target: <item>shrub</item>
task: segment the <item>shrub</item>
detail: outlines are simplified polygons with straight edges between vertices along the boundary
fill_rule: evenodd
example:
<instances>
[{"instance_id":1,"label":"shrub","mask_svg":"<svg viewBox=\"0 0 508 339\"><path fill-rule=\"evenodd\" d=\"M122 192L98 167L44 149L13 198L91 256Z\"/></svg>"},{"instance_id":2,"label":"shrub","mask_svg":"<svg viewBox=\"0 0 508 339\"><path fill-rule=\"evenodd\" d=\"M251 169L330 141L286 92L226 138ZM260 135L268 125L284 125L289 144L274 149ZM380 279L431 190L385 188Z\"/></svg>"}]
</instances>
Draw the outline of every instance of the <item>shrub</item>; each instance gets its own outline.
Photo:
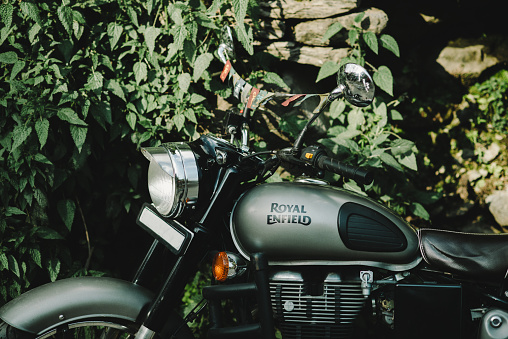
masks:
<instances>
[{"instance_id":1,"label":"shrub","mask_svg":"<svg viewBox=\"0 0 508 339\"><path fill-rule=\"evenodd\" d=\"M54 280L58 277L88 274L102 274L106 269L102 259L111 237L119 236L121 227L134 221L143 194L144 162L137 149L141 145L157 145L165 140L195 139L206 127L212 115L209 101L226 89L211 75L208 68L214 61L214 49L217 45L217 31L228 18L224 14L229 8L240 24L236 25L237 34L246 47L252 38L252 32L242 23L248 8L248 1L214 1L207 7L199 1L191 0L184 2L124 0L54 1L5 1L0 4L0 127L0 300L6 300L17 295L32 283Z\"/></svg>"}]
</instances>

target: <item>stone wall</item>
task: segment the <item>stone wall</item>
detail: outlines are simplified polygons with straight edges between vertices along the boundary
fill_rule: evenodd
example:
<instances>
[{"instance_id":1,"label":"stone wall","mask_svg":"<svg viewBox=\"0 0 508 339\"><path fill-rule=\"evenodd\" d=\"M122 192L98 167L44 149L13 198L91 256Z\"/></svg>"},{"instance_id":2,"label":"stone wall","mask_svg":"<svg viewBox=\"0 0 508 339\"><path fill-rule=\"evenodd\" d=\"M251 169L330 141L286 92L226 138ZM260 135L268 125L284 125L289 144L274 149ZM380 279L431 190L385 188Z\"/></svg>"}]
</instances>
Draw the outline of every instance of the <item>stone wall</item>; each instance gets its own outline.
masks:
<instances>
[{"instance_id":1,"label":"stone wall","mask_svg":"<svg viewBox=\"0 0 508 339\"><path fill-rule=\"evenodd\" d=\"M365 12L365 16L361 23L363 29L379 34L385 31L391 19L383 9L375 6L383 7L384 1L338 0L265 0L260 3L263 31L255 38L263 49L282 60L287 60L302 64L311 65L319 67L326 61L337 61L346 56L350 47L346 44L347 36L347 29L355 25L354 18L359 12ZM449 74L466 84L474 82L485 70L508 62L508 39L504 36L492 35L487 37L469 38L458 37L446 43L432 61L437 63ZM331 39L323 42L322 37L330 25L338 21L345 29ZM419 18L429 27L433 25L438 26L440 19L429 15L425 15L425 4L421 2L422 11ZM437 42L446 32L433 31ZM409 31L418 29L418 23L414 22L415 26L408 26ZM418 43L418 33L414 33L414 42ZM402 11L391 15L405 15Z\"/></svg>"},{"instance_id":2,"label":"stone wall","mask_svg":"<svg viewBox=\"0 0 508 339\"><path fill-rule=\"evenodd\" d=\"M282 60L287 60L319 67L326 61L338 61L347 55L349 47L346 43L347 29L355 25L354 19L358 13L365 11L365 16L361 24L364 29L379 34L384 30L388 22L388 17L382 10L374 8L365 9L359 6L359 0L306 0L302 1L290 0L271 0L261 3L262 26L265 32L256 38L266 51ZM331 25L338 21L345 28L330 40L323 41L323 35Z\"/></svg>"}]
</instances>

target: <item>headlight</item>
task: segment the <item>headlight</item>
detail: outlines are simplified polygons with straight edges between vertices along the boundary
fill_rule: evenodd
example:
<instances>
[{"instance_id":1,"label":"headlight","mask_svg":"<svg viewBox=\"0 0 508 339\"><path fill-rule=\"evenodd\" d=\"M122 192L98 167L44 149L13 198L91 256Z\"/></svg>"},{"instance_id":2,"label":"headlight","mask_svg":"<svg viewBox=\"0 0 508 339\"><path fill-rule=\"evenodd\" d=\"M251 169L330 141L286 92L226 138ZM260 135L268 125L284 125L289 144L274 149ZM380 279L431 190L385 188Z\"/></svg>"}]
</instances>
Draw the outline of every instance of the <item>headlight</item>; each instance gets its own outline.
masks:
<instances>
[{"instance_id":1,"label":"headlight","mask_svg":"<svg viewBox=\"0 0 508 339\"><path fill-rule=\"evenodd\" d=\"M144 155L150 162L148 173L148 185L149 191L153 204L162 215L170 217L178 217L183 211L184 207L195 204L198 198L199 186L198 168L194 154L188 144L184 143L168 143L158 147L146 147L141 150Z\"/></svg>"}]
</instances>

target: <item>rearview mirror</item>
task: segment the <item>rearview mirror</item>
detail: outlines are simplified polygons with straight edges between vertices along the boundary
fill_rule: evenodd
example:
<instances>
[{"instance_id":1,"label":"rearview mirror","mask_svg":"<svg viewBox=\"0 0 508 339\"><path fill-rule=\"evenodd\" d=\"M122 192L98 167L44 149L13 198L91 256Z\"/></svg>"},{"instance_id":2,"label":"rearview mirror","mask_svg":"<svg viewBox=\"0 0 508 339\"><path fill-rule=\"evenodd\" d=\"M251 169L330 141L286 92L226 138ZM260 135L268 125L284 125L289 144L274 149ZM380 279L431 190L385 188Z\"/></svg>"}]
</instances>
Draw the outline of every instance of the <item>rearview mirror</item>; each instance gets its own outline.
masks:
<instances>
[{"instance_id":1,"label":"rearview mirror","mask_svg":"<svg viewBox=\"0 0 508 339\"><path fill-rule=\"evenodd\" d=\"M338 98L343 97L352 104L359 107L365 107L371 104L373 100L375 91L375 86L371 77L365 69L361 66L356 64L349 63L342 66L337 73L337 88L333 90L330 94L329 100L332 101Z\"/></svg>"}]
</instances>

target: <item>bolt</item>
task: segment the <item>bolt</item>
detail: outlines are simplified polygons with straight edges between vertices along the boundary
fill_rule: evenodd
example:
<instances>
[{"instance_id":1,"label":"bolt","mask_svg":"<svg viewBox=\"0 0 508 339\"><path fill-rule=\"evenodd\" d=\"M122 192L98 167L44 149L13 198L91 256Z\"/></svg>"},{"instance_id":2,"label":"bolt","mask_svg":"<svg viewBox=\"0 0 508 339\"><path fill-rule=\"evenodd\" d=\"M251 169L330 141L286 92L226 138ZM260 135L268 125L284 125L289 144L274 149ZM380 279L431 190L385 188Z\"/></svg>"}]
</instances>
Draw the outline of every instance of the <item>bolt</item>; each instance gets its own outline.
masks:
<instances>
[{"instance_id":1,"label":"bolt","mask_svg":"<svg viewBox=\"0 0 508 339\"><path fill-rule=\"evenodd\" d=\"M495 328L499 328L502 324L503 322L502 318L496 315L495 315L490 318L490 322L491 326Z\"/></svg>"},{"instance_id":2,"label":"bolt","mask_svg":"<svg viewBox=\"0 0 508 339\"><path fill-rule=\"evenodd\" d=\"M66 317L62 314L63 315L59 315L59 320L63 321L65 318Z\"/></svg>"}]
</instances>

